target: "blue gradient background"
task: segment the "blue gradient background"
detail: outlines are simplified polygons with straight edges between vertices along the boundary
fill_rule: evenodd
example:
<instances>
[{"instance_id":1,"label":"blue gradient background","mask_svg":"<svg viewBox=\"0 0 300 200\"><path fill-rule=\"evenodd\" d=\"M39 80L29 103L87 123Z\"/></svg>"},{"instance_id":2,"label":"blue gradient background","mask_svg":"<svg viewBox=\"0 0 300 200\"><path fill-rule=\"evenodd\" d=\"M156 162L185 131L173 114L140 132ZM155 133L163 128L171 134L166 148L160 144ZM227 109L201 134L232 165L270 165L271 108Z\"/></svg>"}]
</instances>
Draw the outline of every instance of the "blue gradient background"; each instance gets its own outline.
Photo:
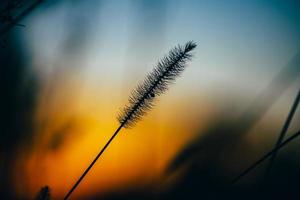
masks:
<instances>
[{"instance_id":1,"label":"blue gradient background","mask_svg":"<svg viewBox=\"0 0 300 200\"><path fill-rule=\"evenodd\" d=\"M105 192L131 184L142 183L148 184L160 176L167 163L210 122L223 110L228 110L228 116L240 114L300 50L300 8L299 1L251 0L206 1L176 0L163 1L157 0L142 1L136 0L79 1L68 0L46 2L22 22L27 25L25 29L14 29L15 33L19 36L26 54L30 74L36 75L39 81L39 91L35 111L35 141L31 151L22 151L20 162L15 171L26 174L27 179L23 180L15 179L18 196L32 196L43 185L50 184L55 198L61 198L66 192L118 124L116 117L119 108L124 105L130 92L145 75L168 50L179 44L192 40L198 44L192 61L183 75L159 101L157 107L135 128L124 132L103 158L102 165L97 166L74 196L83 198L89 194ZM275 103L255 128L248 140L258 146L253 150L252 155L261 155L262 151L270 149L283 122L300 83L298 78ZM72 129L63 133L53 150L49 146L57 130L71 120ZM291 131L299 129L299 121L300 117L297 113ZM129 161L124 164L124 157Z\"/></svg>"}]
</instances>

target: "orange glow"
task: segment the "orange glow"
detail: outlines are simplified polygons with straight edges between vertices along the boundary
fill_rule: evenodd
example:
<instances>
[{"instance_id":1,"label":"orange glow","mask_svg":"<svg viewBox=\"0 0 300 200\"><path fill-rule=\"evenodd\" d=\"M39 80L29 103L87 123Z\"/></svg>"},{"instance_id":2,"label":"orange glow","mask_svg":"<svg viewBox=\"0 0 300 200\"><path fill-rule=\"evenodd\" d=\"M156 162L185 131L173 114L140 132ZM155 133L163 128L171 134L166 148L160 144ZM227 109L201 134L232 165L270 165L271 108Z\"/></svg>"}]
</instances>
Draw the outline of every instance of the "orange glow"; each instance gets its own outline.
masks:
<instances>
[{"instance_id":1,"label":"orange glow","mask_svg":"<svg viewBox=\"0 0 300 200\"><path fill-rule=\"evenodd\" d=\"M33 197L42 186L46 185L50 186L53 199L61 199L67 192L94 158L118 126L116 118L118 107L124 104L118 100L117 95L112 95L107 89L103 95L111 98L103 98L90 88L88 95L80 95L74 101L74 94L78 91L72 91L73 95L62 95L64 91L70 91L70 87L66 85L57 92L45 98L46 94L41 94L36 120L36 141L31 153L20 156L19 163L16 168L16 190L20 196L28 196ZM79 198L89 194L98 193L104 193L120 187L129 186L135 184L150 184L159 178L166 165L175 155L186 142L195 136L195 130L200 128L198 120L195 124L195 119L199 120L203 116L207 116L203 119L208 120L209 109L202 108L201 112L193 106L191 100L176 96L172 93L160 99L155 108L141 121L133 129L123 129L108 148L73 194L72 198ZM63 134L62 144L53 147L49 143L56 134ZM25 175L26 183L19 180L20 169ZM201 125L206 125L204 120Z\"/></svg>"}]
</instances>

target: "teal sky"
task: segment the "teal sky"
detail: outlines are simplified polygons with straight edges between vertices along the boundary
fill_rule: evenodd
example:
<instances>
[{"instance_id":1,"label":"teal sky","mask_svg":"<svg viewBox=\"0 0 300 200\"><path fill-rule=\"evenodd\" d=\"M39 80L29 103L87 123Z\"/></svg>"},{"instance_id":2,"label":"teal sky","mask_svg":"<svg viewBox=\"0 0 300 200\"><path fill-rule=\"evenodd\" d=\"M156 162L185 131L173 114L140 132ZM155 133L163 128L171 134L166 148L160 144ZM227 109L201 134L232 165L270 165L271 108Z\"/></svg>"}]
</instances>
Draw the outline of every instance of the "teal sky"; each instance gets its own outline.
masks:
<instances>
[{"instance_id":1,"label":"teal sky","mask_svg":"<svg viewBox=\"0 0 300 200\"><path fill-rule=\"evenodd\" d=\"M137 81L143 79L146 72L151 71L157 60L167 53L169 49L178 44L183 44L187 41L192 40L198 44L193 62L180 80L177 87L182 95L199 93L199 91L225 95L233 93L248 97L252 97L268 84L273 77L277 74L300 49L300 7L298 1L273 1L267 0L239 1L235 0L223 1L193 1L189 0L149 1L117 1L59 1L55 4L47 6L28 19L30 30L26 32L24 37L28 44L33 60L33 64L43 77L53 76L53 72L62 66L72 73L79 73L78 78L84 80L87 85L94 84L105 87L114 85L120 88L119 93L126 94L136 85ZM294 86L299 85L299 80Z\"/></svg>"}]
</instances>

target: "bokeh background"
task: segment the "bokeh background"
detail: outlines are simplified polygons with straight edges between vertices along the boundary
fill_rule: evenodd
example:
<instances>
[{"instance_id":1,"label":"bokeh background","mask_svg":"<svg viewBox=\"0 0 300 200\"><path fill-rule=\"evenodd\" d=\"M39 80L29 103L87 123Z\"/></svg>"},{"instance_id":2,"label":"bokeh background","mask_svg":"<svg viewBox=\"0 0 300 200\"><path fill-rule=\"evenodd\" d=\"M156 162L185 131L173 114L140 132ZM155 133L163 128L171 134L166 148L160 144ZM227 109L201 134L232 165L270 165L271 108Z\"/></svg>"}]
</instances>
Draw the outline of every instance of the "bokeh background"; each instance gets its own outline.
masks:
<instances>
[{"instance_id":1,"label":"bokeh background","mask_svg":"<svg viewBox=\"0 0 300 200\"><path fill-rule=\"evenodd\" d=\"M72 199L176 199L189 199L221 194L230 184L230 180L262 155L273 147L300 86L300 3L296 0L211 1L173 0L100 0L94 1L54 0L34 1L16 1L21 3L9 10L7 6L9 1L1 1L1 47L0 52L1 102L1 147L0 151L1 199L33 199L44 185L49 186L52 199L62 199L118 126L117 113L126 103L130 92L168 51L175 46L193 39L198 45L194 53L194 57L183 74L164 96L159 97L155 107L133 128L122 131L72 195ZM265 189L267 195L284 188L283 193L292 192L299 179L300 156L298 146L300 142L296 140L280 152L270 178L264 179L264 164L255 170L230 190L230 195L258 194ZM300 113L298 109L287 133L291 134L299 130ZM16 23L6 16L19 17Z\"/></svg>"}]
</instances>

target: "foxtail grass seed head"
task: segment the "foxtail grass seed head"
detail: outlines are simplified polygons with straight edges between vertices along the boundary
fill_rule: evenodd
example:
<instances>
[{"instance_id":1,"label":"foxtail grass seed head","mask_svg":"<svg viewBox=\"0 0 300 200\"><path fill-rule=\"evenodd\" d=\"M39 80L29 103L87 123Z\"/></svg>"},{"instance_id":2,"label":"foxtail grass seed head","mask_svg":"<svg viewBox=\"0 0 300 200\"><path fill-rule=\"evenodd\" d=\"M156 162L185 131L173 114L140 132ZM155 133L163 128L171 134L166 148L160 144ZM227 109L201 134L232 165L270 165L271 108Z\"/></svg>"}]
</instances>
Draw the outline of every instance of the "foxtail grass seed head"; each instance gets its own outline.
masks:
<instances>
[{"instance_id":1,"label":"foxtail grass seed head","mask_svg":"<svg viewBox=\"0 0 300 200\"><path fill-rule=\"evenodd\" d=\"M118 120L125 128L129 128L135 125L135 123L143 117L154 105L155 98L160 95L164 93L168 88L171 83L175 82L175 79L183 72L186 67L186 63L191 60L192 56L191 51L197 46L195 42L189 41L183 46L179 45L171 50L168 55L161 59L153 70L152 72L148 73L145 79L132 91L127 104L120 112L118 116Z\"/></svg>"}]
</instances>

